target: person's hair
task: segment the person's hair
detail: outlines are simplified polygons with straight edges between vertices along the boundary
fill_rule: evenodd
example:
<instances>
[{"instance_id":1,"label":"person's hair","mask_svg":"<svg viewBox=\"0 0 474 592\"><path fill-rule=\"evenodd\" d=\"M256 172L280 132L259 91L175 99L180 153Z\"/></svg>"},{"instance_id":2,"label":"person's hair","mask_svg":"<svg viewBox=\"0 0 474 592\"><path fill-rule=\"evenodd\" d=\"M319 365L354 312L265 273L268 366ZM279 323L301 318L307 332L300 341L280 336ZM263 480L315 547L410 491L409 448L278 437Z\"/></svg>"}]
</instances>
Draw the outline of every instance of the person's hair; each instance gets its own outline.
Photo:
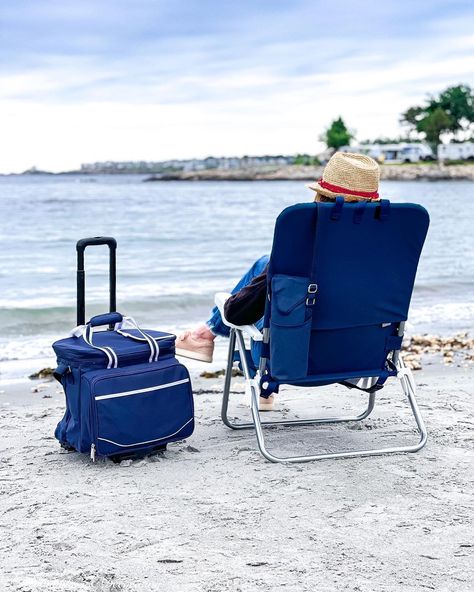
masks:
<instances>
[{"instance_id":1,"label":"person's hair","mask_svg":"<svg viewBox=\"0 0 474 592\"><path fill-rule=\"evenodd\" d=\"M322 202L331 202L335 201L336 197L336 196L332 197L324 195L318 192L316 192L315 197L315 201ZM351 202L368 201L364 198L360 197L353 196L355 197L348 198L346 197L344 198L346 202Z\"/></svg>"},{"instance_id":2,"label":"person's hair","mask_svg":"<svg viewBox=\"0 0 474 592\"><path fill-rule=\"evenodd\" d=\"M315 197L315 201L322 202L330 202L335 201L335 197L330 197L323 195L318 192L316 192Z\"/></svg>"}]
</instances>

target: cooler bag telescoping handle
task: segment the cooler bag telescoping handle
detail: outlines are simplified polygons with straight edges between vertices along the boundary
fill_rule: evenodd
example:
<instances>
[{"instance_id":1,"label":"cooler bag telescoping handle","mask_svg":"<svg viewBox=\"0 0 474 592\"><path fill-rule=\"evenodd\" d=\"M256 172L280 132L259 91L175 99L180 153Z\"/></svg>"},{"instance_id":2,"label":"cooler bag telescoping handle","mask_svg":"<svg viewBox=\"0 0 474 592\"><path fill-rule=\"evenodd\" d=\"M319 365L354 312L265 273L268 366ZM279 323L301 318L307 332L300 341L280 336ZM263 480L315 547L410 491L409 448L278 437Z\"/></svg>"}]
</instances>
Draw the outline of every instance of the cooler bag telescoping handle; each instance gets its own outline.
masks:
<instances>
[{"instance_id":1,"label":"cooler bag telescoping handle","mask_svg":"<svg viewBox=\"0 0 474 592\"><path fill-rule=\"evenodd\" d=\"M109 309L110 313L116 312L116 257L117 241L112 237L92 237L79 240L76 245L77 255L77 325L85 325L85 280L84 257L84 253L87 246L107 245L109 248ZM109 323L109 329L113 331L114 323Z\"/></svg>"},{"instance_id":2,"label":"cooler bag telescoping handle","mask_svg":"<svg viewBox=\"0 0 474 592\"><path fill-rule=\"evenodd\" d=\"M191 382L188 370L175 357L175 335L166 332L141 329L132 317L122 316L116 309L116 240L111 237L93 237L79 240L76 245L77 255L77 325L67 338L56 341L53 345L58 363L55 376L62 384L66 398L66 410L55 431L55 436L66 449L90 454L93 460L96 456L117 459L134 457L162 450L167 444L191 436L194 428L194 408ZM110 261L109 271L110 311L85 320L85 284L84 253L87 246L107 245Z\"/></svg>"}]
</instances>

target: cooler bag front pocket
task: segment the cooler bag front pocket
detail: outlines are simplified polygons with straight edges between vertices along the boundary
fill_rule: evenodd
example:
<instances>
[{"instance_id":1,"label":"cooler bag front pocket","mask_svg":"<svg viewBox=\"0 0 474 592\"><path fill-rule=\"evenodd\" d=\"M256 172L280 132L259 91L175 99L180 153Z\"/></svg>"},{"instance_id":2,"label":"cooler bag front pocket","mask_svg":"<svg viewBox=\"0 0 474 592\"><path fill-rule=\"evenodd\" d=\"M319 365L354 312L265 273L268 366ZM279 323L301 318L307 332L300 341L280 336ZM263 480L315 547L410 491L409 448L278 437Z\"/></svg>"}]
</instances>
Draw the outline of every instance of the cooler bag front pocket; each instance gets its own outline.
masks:
<instances>
[{"instance_id":1,"label":"cooler bag front pocket","mask_svg":"<svg viewBox=\"0 0 474 592\"><path fill-rule=\"evenodd\" d=\"M91 386L95 419L96 447L98 455L107 456L134 450L152 449L167 443L185 438L192 434L194 427L194 411L191 385L187 368L176 362L169 365L158 364L145 364L127 372L121 369L111 370L94 380Z\"/></svg>"}]
</instances>

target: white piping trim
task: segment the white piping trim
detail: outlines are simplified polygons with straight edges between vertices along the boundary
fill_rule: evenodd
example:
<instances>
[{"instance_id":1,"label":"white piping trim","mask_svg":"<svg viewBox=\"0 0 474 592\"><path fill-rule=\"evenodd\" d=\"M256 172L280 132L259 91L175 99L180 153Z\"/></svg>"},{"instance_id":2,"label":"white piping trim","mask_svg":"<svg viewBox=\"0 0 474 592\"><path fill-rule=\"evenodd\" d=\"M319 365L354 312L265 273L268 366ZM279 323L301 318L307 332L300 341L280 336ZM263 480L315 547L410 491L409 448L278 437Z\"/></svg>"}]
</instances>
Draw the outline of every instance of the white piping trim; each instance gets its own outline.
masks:
<instances>
[{"instance_id":1,"label":"white piping trim","mask_svg":"<svg viewBox=\"0 0 474 592\"><path fill-rule=\"evenodd\" d=\"M176 431L173 433L163 437L147 441L133 443L131 444L121 444L111 440L103 438L98 437L97 439L101 441L109 443L120 447L125 448L133 446L149 444L154 442L158 442L158 441L167 439L177 434L178 433L191 422L195 419L192 417Z\"/></svg>"},{"instance_id":2,"label":"white piping trim","mask_svg":"<svg viewBox=\"0 0 474 592\"><path fill-rule=\"evenodd\" d=\"M95 396L96 401L133 395L160 390L165 388L177 386L183 384L188 383L190 378L180 380L161 385L134 390L103 395Z\"/></svg>"}]
</instances>

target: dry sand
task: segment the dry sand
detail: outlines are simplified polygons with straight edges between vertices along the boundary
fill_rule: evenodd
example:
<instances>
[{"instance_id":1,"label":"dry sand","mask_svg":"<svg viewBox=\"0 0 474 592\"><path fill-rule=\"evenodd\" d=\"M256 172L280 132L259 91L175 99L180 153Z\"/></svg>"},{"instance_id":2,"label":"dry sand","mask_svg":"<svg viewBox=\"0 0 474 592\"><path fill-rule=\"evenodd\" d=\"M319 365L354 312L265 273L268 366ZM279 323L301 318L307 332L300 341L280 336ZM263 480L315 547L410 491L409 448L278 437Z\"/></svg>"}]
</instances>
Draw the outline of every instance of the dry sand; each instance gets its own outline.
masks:
<instances>
[{"instance_id":1,"label":"dry sand","mask_svg":"<svg viewBox=\"0 0 474 592\"><path fill-rule=\"evenodd\" d=\"M0 590L28 592L93 592L296 591L412 591L426 590L468 592L474 589L473 469L474 453L474 369L437 366L414 374L419 387L418 399L429 431L428 445L416 454L320 462L300 465L277 465L266 462L257 451L253 432L232 432L219 420L220 380L195 379L197 427L189 441L173 444L164 455L118 465L106 460L92 465L87 456L61 450L51 434L63 411L63 398L53 383L31 394L31 384L17 386L0 395ZM279 449L304 451L306 447L316 449L384 444L416 439L407 407L394 381L379 394L375 412L360 425L268 431L268 443L280 443ZM311 394L286 390L280 395L275 416L300 415L318 411L362 409L366 395L334 386ZM248 413L241 394L234 394L234 412Z\"/></svg>"}]
</instances>

